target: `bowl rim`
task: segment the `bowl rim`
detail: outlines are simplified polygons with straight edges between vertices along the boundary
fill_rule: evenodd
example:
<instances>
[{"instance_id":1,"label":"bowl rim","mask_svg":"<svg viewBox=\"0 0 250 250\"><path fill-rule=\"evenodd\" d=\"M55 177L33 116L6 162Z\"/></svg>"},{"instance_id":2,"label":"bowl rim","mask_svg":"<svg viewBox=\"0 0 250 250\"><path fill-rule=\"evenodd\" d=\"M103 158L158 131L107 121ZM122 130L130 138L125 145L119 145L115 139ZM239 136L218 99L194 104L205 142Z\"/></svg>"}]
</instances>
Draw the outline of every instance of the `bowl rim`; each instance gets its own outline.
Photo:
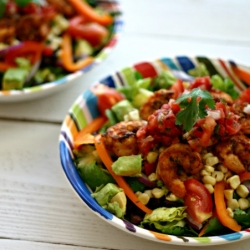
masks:
<instances>
[{"instance_id":1,"label":"bowl rim","mask_svg":"<svg viewBox=\"0 0 250 250\"><path fill-rule=\"evenodd\" d=\"M146 229L136 226L131 223L118 218L98 205L96 201L91 197L87 197L90 195L91 191L83 181L80 176L73 161L73 154L70 150L73 148L72 141L73 139L68 126L73 125L69 122L75 122L75 116L71 121L72 109L76 104L81 104L81 108L83 108L86 100L84 94L90 90L86 90L78 96L74 103L71 106L62 124L59 137L59 149L61 165L67 180L81 201L93 212L99 217L115 227L133 235L149 240L162 243L166 243L171 245L194 246L203 246L220 245L232 243L250 238L250 229L246 229L241 231L218 236L192 237L168 235L161 233L152 232ZM232 72L228 73L228 71L231 65L236 65L245 69L250 69L243 64L237 64L231 60L226 60L218 58L211 58L204 56L182 56L171 57L166 57L141 61L123 68L108 75L101 80L92 84L92 86L100 83L105 84L110 86L110 78L114 77L116 79L120 78L119 81L124 81L120 74L123 69L132 68L137 69L139 65L150 64L154 67L158 67L162 69L166 68L166 65L162 65L162 59L164 62L169 61L167 68L172 70L171 63L174 63L182 68L180 60L181 60L186 58L192 62L198 63L197 58L204 58L220 64L228 74L232 74ZM88 122L95 118L96 114L92 116L89 114L86 121ZM240 79L234 78L235 82ZM244 85L247 89L247 84Z\"/></svg>"},{"instance_id":2,"label":"bowl rim","mask_svg":"<svg viewBox=\"0 0 250 250\"><path fill-rule=\"evenodd\" d=\"M93 68L98 65L105 60L117 44L118 40L119 41L122 30L123 24L124 24L123 17L120 0L100 0L100 3L112 3L115 7L117 13L114 18L114 24L113 31L110 38L108 42L98 53L94 58L92 63L86 67L75 72L67 74L61 78L54 81L43 83L45 84L24 88L20 90L0 90L0 101L4 101L12 98L12 100L19 99L25 99L26 96L29 99L31 95L36 94L34 93L42 92L46 93L60 86L67 84L83 75L88 72Z\"/></svg>"}]
</instances>

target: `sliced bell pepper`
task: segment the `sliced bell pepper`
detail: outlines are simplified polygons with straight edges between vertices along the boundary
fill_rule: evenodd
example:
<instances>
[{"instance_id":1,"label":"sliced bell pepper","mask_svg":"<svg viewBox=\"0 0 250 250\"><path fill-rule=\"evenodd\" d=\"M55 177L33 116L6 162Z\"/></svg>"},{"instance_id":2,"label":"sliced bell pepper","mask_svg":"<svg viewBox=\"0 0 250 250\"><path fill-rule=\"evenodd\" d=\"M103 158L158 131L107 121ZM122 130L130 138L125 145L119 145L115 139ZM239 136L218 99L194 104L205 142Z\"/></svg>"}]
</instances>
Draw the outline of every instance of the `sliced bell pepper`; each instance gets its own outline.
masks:
<instances>
[{"instance_id":1,"label":"sliced bell pepper","mask_svg":"<svg viewBox=\"0 0 250 250\"><path fill-rule=\"evenodd\" d=\"M240 181L241 183L247 180L250 180L250 172L245 172L240 174L239 175Z\"/></svg>"},{"instance_id":2,"label":"sliced bell pepper","mask_svg":"<svg viewBox=\"0 0 250 250\"><path fill-rule=\"evenodd\" d=\"M41 57L44 46L43 43L39 43L31 41L26 41L28 42L24 42L19 46L8 51L5 56L4 61L4 63L12 65L16 65L15 61L17 57L22 57L26 58L30 61L32 65L36 63Z\"/></svg>"},{"instance_id":3,"label":"sliced bell pepper","mask_svg":"<svg viewBox=\"0 0 250 250\"><path fill-rule=\"evenodd\" d=\"M79 0L68 0L70 4L74 7L79 14L86 18L90 21L96 22L102 25L107 26L113 23L113 19L111 15L107 14L100 14L85 1Z\"/></svg>"},{"instance_id":4,"label":"sliced bell pepper","mask_svg":"<svg viewBox=\"0 0 250 250\"><path fill-rule=\"evenodd\" d=\"M226 182L224 181L219 181L221 182L217 182L214 187L214 194L215 204L217 216L220 222L226 227L227 227L232 230L237 232L241 230L241 226L237 223L237 221L232 218L228 213L226 206L224 195L224 191L226 186Z\"/></svg>"},{"instance_id":5,"label":"sliced bell pepper","mask_svg":"<svg viewBox=\"0 0 250 250\"><path fill-rule=\"evenodd\" d=\"M64 33L62 37L62 48L61 59L63 67L67 70L71 72L74 72L82 69L90 65L94 60L94 58L90 56L80 60L76 62L73 61L72 48L72 44L71 37L68 33Z\"/></svg>"}]
</instances>

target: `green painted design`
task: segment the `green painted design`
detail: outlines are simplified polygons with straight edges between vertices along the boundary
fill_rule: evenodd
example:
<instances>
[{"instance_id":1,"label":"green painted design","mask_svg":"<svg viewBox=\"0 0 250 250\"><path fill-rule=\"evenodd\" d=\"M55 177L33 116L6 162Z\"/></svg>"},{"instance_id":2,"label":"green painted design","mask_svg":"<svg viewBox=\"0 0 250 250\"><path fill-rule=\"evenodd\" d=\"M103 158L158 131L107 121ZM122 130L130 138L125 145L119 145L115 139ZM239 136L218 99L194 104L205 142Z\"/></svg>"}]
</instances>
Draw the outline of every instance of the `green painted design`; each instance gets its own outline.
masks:
<instances>
[{"instance_id":1,"label":"green painted design","mask_svg":"<svg viewBox=\"0 0 250 250\"><path fill-rule=\"evenodd\" d=\"M123 68L121 71L121 73L125 79L126 83L126 84L130 85L134 85L136 82L135 71L134 69L130 67L125 67L127 68Z\"/></svg>"},{"instance_id":2,"label":"green painted design","mask_svg":"<svg viewBox=\"0 0 250 250\"><path fill-rule=\"evenodd\" d=\"M221 75L217 70L214 65L211 61L211 60L205 57L199 57L199 56L195 58L201 63L205 64L208 71L209 71L210 75L215 75L217 74L221 76L222 77Z\"/></svg>"},{"instance_id":3,"label":"green painted design","mask_svg":"<svg viewBox=\"0 0 250 250\"><path fill-rule=\"evenodd\" d=\"M28 88L30 92L34 92L41 91L43 88L43 86L36 86L34 87Z\"/></svg>"},{"instance_id":4,"label":"green painted design","mask_svg":"<svg viewBox=\"0 0 250 250\"><path fill-rule=\"evenodd\" d=\"M76 104L75 103L72 107L72 111L73 115L75 118L75 120L78 126L78 128L82 129L83 128L88 124L87 120L84 113L83 112L80 106Z\"/></svg>"},{"instance_id":5,"label":"green painted design","mask_svg":"<svg viewBox=\"0 0 250 250\"><path fill-rule=\"evenodd\" d=\"M196 240L200 243L210 243L212 241L211 238L207 237L192 237L192 239Z\"/></svg>"},{"instance_id":6,"label":"green painted design","mask_svg":"<svg viewBox=\"0 0 250 250\"><path fill-rule=\"evenodd\" d=\"M102 51L97 55L95 59L102 60L104 60L107 56L108 55L106 51L104 51L106 50Z\"/></svg>"}]
</instances>

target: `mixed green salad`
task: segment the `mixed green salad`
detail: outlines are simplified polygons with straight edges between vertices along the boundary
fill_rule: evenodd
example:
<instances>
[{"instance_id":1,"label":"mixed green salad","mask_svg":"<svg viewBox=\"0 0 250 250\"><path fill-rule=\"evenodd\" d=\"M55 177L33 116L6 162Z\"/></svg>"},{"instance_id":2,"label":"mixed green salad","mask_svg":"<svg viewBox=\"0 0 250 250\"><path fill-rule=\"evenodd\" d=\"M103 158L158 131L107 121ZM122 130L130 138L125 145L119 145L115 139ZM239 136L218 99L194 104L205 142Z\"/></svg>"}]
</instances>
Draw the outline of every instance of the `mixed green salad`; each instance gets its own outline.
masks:
<instances>
[{"instance_id":1,"label":"mixed green salad","mask_svg":"<svg viewBox=\"0 0 250 250\"><path fill-rule=\"evenodd\" d=\"M128 85L114 89L100 84L92 88L93 93L97 96L98 106L101 116L95 119L74 137L75 146L74 151L75 163L81 177L93 192L92 196L102 207L121 219L126 220L140 227L167 234L182 236L203 236L220 235L243 230L250 226L250 197L249 192L250 170L250 143L248 126L249 118L249 89L239 94L234 88L234 84L230 78L223 79L220 75L209 76L205 66L201 65L188 73L194 77L189 83L177 78L169 71L164 71L158 76L144 79L139 72L131 70L127 72L130 76Z\"/></svg>"},{"instance_id":2,"label":"mixed green salad","mask_svg":"<svg viewBox=\"0 0 250 250\"><path fill-rule=\"evenodd\" d=\"M80 0L8 0L0 2L0 90L6 91L15 89L20 90L24 88L35 86L54 81L74 72L85 68L91 64L96 56L110 40L113 31L114 23L114 16L118 14L110 8L108 13L97 1L93 0L90 1Z\"/></svg>"}]
</instances>

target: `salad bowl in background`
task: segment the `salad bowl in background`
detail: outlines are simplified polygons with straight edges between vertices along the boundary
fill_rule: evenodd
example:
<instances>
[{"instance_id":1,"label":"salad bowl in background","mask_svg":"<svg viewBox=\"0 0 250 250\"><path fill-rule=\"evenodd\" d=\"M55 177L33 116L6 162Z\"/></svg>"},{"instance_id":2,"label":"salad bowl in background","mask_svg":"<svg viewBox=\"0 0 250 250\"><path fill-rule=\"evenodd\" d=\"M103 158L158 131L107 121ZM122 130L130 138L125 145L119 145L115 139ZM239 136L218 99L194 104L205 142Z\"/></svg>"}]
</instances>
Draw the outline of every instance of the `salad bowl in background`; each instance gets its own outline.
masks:
<instances>
[{"instance_id":1,"label":"salad bowl in background","mask_svg":"<svg viewBox=\"0 0 250 250\"><path fill-rule=\"evenodd\" d=\"M100 115L97 106L97 97L93 94L91 90L87 90L79 96L70 108L62 124L59 141L60 154L61 164L67 179L79 198L99 217L112 225L126 232L148 240L170 244L188 246L200 246L226 244L233 242L250 238L250 234L248 230L217 236L191 237L169 235L157 232L153 232L135 225L130 222L121 219L117 217L101 207L91 195L90 189L80 176L76 167L73 150L74 148L74 139L77 133L94 119ZM218 73L224 77L230 77L239 91L245 89L249 86L233 72L231 66L250 71L246 66L239 65L232 61L228 61L219 59L214 59L198 56L194 57L182 56L177 56L174 58L162 58L154 60L137 63L133 65L106 77L93 85L94 86L100 83L114 88L126 85L128 80L127 71L128 68L140 72L143 78L157 76L164 70L169 69L182 79L189 80L188 71L197 67L201 62L206 66L211 75Z\"/></svg>"},{"instance_id":2,"label":"salad bowl in background","mask_svg":"<svg viewBox=\"0 0 250 250\"><path fill-rule=\"evenodd\" d=\"M97 7L108 13L110 13L113 17L113 22L110 29L110 33L108 38L96 51L93 56L91 63L84 67L75 71L66 71L63 76L53 81L49 81L49 80L44 83L33 86L27 86L20 90L19 89L3 90L0 89L0 102L16 102L32 100L46 96L55 93L68 86L76 79L85 74L97 65L101 63L106 59L109 54L113 49L117 43L123 26L122 13L119 2L115 1L106 0L104 1L97 1ZM0 57L5 53L5 49L0 50ZM32 66L32 70L36 68L36 66Z\"/></svg>"}]
</instances>

